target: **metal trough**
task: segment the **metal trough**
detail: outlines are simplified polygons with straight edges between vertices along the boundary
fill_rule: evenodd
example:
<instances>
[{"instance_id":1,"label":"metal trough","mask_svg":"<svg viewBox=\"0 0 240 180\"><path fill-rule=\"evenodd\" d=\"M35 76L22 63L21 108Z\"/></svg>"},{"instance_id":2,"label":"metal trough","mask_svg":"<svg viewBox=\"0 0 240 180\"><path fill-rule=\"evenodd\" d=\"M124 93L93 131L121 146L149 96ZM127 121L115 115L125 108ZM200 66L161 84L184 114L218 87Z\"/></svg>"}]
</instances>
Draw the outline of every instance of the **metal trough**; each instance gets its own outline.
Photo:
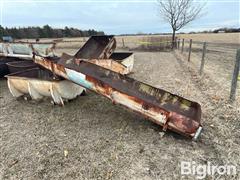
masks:
<instances>
[{"instance_id":1,"label":"metal trough","mask_svg":"<svg viewBox=\"0 0 240 180\"><path fill-rule=\"evenodd\" d=\"M7 63L16 61L20 60L19 58L9 57L0 57L0 78L4 77L5 75L9 74L9 70L7 64Z\"/></svg>"},{"instance_id":2,"label":"metal trough","mask_svg":"<svg viewBox=\"0 0 240 180\"><path fill-rule=\"evenodd\" d=\"M19 42L16 42L12 43L0 43L0 78L5 76L5 75L9 74L9 70L7 64L7 63L15 61L32 60L33 56L33 53L38 54L42 56L45 56L54 55L54 51L55 45L54 43L37 43Z\"/></svg>"},{"instance_id":3,"label":"metal trough","mask_svg":"<svg viewBox=\"0 0 240 180\"><path fill-rule=\"evenodd\" d=\"M32 60L33 53L43 56L47 56L54 55L55 43L39 43L21 42L15 42L13 43L0 43L0 56L3 57L15 57L23 59L28 59Z\"/></svg>"},{"instance_id":4,"label":"metal trough","mask_svg":"<svg viewBox=\"0 0 240 180\"><path fill-rule=\"evenodd\" d=\"M86 89L82 87L75 84L70 81L66 80L62 80L62 78L60 78L56 79L56 76L51 72L47 70L43 70L38 68L34 68L28 70L7 75L8 83L8 87L11 93L14 97L19 97L28 94L30 95L32 99L36 100L40 100L44 97L51 97L53 101L55 104L64 105L64 101L73 99L82 94L85 90Z\"/></svg>"},{"instance_id":5,"label":"metal trough","mask_svg":"<svg viewBox=\"0 0 240 180\"><path fill-rule=\"evenodd\" d=\"M64 59L56 58L54 59L35 56L34 61L40 65L48 69L54 73L60 76L108 98L115 104L119 104L124 106L143 115L145 117L162 126L164 130L169 129L183 135L196 139L199 135L202 129L200 121L201 117L201 106L196 102L191 101L184 98L161 89L156 88L144 83L118 73L81 59L73 59L65 61Z\"/></svg>"},{"instance_id":6,"label":"metal trough","mask_svg":"<svg viewBox=\"0 0 240 180\"><path fill-rule=\"evenodd\" d=\"M13 61L15 62L10 62L6 63L8 67L10 73L15 73L20 71L24 71L25 70L34 68L38 67L38 65L32 61Z\"/></svg>"}]
</instances>

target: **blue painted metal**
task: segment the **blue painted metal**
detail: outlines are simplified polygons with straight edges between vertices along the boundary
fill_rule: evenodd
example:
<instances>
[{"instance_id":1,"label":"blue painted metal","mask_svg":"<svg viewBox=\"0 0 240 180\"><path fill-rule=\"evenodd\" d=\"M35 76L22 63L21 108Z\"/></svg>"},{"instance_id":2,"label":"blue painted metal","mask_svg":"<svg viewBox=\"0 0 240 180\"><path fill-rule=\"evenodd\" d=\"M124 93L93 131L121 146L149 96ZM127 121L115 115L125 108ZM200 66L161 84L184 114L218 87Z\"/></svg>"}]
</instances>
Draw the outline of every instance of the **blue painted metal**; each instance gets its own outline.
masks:
<instances>
[{"instance_id":1,"label":"blue painted metal","mask_svg":"<svg viewBox=\"0 0 240 180\"><path fill-rule=\"evenodd\" d=\"M93 84L89 82L86 80L86 76L84 74L77 72L76 71L65 68L66 74L67 72L68 79L87 88L91 90L93 90Z\"/></svg>"}]
</instances>

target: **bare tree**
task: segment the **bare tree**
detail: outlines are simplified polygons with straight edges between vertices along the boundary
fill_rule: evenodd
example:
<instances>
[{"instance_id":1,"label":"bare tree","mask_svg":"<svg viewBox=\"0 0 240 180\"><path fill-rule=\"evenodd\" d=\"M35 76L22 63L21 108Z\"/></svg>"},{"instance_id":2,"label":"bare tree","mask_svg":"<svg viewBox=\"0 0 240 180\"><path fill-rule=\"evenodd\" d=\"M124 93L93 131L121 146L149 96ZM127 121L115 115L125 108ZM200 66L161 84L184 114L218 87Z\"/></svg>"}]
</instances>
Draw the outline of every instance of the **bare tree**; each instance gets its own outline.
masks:
<instances>
[{"instance_id":1,"label":"bare tree","mask_svg":"<svg viewBox=\"0 0 240 180\"><path fill-rule=\"evenodd\" d=\"M196 2L195 1L193 5L193 0L158 0L159 12L161 16L163 19L164 20L171 25L172 31L172 47L174 47L175 37L176 31L180 30L181 28L185 26L189 23L193 21L198 17L199 17L200 13L202 10L205 4L201 4Z\"/></svg>"}]
</instances>

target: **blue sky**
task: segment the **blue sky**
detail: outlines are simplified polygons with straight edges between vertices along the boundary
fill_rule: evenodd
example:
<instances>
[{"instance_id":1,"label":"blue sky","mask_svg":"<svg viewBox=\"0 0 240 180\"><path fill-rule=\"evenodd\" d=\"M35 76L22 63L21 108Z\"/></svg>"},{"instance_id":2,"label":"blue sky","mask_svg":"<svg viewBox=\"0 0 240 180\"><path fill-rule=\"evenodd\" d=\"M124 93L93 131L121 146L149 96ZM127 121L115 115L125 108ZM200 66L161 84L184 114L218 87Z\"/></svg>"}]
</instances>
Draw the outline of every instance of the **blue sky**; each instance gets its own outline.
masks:
<instances>
[{"instance_id":1,"label":"blue sky","mask_svg":"<svg viewBox=\"0 0 240 180\"><path fill-rule=\"evenodd\" d=\"M163 21L158 14L157 1L153 0L82 0L4 0L0 0L1 10L1 25L6 27L33 26L41 26L48 24L54 27L62 28L68 26L84 29L92 29L101 30L109 34L140 33L156 33L171 32L171 29L168 24ZM239 0L203 0L206 4L204 11L207 13L202 17L181 30L186 32L219 28L220 27L240 27L240 4ZM197 2L202 0L196 0Z\"/></svg>"}]
</instances>

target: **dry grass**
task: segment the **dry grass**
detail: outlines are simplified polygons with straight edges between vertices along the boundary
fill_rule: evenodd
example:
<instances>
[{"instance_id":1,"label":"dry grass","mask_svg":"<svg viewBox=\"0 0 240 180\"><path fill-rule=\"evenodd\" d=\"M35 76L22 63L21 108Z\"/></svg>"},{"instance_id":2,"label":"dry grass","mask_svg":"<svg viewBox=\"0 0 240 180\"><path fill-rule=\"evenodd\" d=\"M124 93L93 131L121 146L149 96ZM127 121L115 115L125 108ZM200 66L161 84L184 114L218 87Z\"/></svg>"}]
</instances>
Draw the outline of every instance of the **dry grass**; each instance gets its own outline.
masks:
<instances>
[{"instance_id":1,"label":"dry grass","mask_svg":"<svg viewBox=\"0 0 240 180\"><path fill-rule=\"evenodd\" d=\"M134 179L180 179L194 179L193 175L185 178L180 175L180 162L184 160L204 164L208 161L219 166L225 163L236 165L240 163L239 154L240 148L239 133L240 125L239 121L240 113L240 108L226 102L228 97L223 94L221 98L216 97L215 91L221 87L213 82L207 73L204 79L198 76L194 69L195 65L187 62L181 54L169 52L139 52L134 54L136 58L133 77L137 79L178 94L198 102L202 105L203 116L202 120L204 131L197 143L170 132L164 134L159 126L119 106L113 106L111 102L96 94L88 92L87 96L80 97L73 101L67 103L65 107L53 106L47 101L38 103L31 101L17 100L10 95L5 79L0 81L0 106L1 111L0 118L0 134L1 138L0 145L0 179L6 179ZM239 175L229 177L223 175L222 179L239 179ZM67 150L68 156L63 155Z\"/></svg>"},{"instance_id":2,"label":"dry grass","mask_svg":"<svg viewBox=\"0 0 240 180\"><path fill-rule=\"evenodd\" d=\"M191 39L193 39L193 41L207 42L224 43L233 43L240 44L240 33L213 33L209 34L182 34L176 35L180 38Z\"/></svg>"},{"instance_id":3,"label":"dry grass","mask_svg":"<svg viewBox=\"0 0 240 180\"><path fill-rule=\"evenodd\" d=\"M240 123L240 88L238 92L238 101L234 104L229 103L227 85L232 66L232 57L225 53L208 52L205 73L201 78L198 73L200 53L194 52L190 64L186 60L187 53L182 54L177 52L135 52L134 74L130 76L155 86L173 92L200 103L202 107L202 120L204 131L197 143L170 132L164 134L159 126L119 106L113 106L111 102L96 94L88 92L87 96L79 97L75 100L67 103L65 107L54 106L46 101L38 103L31 101L17 100L11 96L8 90L6 81L0 79L0 179L134 179L196 179L192 176L184 177L180 175L180 161L194 161L199 164L206 164L208 160L215 165L232 164L238 166L238 172L237 176L207 177L207 179L239 179ZM78 47L65 43L56 51L60 52L74 53ZM129 42L137 37L126 37ZM64 45L72 47L64 49Z\"/></svg>"},{"instance_id":4,"label":"dry grass","mask_svg":"<svg viewBox=\"0 0 240 180\"><path fill-rule=\"evenodd\" d=\"M124 40L125 48L130 49L142 48L145 50L157 49L156 48L160 47L159 51L160 50L165 47L159 46L159 42L162 42L171 41L171 36L167 35L144 35L140 36L117 36L115 37L117 41L117 47L122 49L123 47L123 41L121 40ZM209 34L178 34L177 36L178 38L193 39L193 41L209 42L222 43L230 43L239 44L240 42L240 33L218 33L216 34L213 33ZM66 38L40 39L41 42L56 42L57 44L57 50L66 49L77 49L81 47L88 39L87 37L79 37L75 38ZM27 41L32 42L36 40L34 39L22 39L22 41ZM169 45L162 45L168 48Z\"/></svg>"}]
</instances>

